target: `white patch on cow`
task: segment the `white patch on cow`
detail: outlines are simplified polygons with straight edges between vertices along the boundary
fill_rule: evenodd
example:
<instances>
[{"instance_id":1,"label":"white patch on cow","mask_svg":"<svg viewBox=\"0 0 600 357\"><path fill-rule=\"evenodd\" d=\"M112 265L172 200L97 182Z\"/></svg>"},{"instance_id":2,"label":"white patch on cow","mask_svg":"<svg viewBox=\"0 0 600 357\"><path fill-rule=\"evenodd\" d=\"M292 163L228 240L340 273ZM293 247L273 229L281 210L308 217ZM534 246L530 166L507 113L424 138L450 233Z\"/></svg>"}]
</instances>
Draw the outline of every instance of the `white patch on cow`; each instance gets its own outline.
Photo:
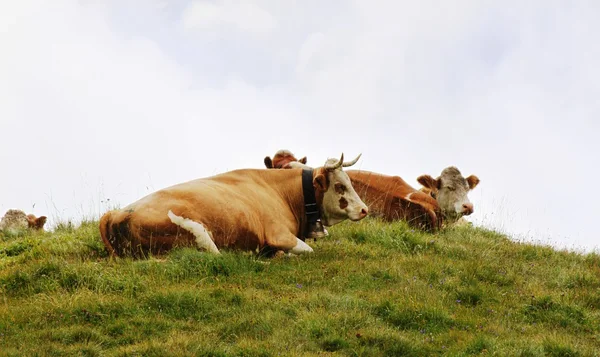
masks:
<instances>
[{"instance_id":1,"label":"white patch on cow","mask_svg":"<svg viewBox=\"0 0 600 357\"><path fill-rule=\"evenodd\" d=\"M185 229L193 234L196 238L196 242L198 247L204 249L208 251L217 254L221 254L211 238L208 232L203 225L190 219L184 218L180 216L175 215L170 209L167 215L173 224L175 224Z\"/></svg>"},{"instance_id":2,"label":"white patch on cow","mask_svg":"<svg viewBox=\"0 0 600 357\"><path fill-rule=\"evenodd\" d=\"M410 199L413 194L413 192L409 193L405 198L405 199L410 201Z\"/></svg>"},{"instance_id":3,"label":"white patch on cow","mask_svg":"<svg viewBox=\"0 0 600 357\"><path fill-rule=\"evenodd\" d=\"M368 208L355 191L347 174L340 168L333 170L327 170L325 174L328 175L328 179L330 183L328 189L324 192L322 204L322 215L321 219L323 224L328 226L332 226L346 219L354 221L358 221L364 218L368 212ZM327 159L325 166L332 165L339 161L335 159ZM341 184L344 188L344 192L340 192L336 191L336 184ZM347 204L345 208L341 208L340 201L341 197L345 200Z\"/></svg>"},{"instance_id":4,"label":"white patch on cow","mask_svg":"<svg viewBox=\"0 0 600 357\"><path fill-rule=\"evenodd\" d=\"M461 214L463 213L463 204L469 203L468 200L467 200L460 202L456 202L454 206L456 214L460 215Z\"/></svg>"},{"instance_id":5,"label":"white patch on cow","mask_svg":"<svg viewBox=\"0 0 600 357\"><path fill-rule=\"evenodd\" d=\"M297 243L295 247L290 250L289 253L295 254L299 254L312 253L313 249L307 244L301 240L297 238Z\"/></svg>"},{"instance_id":6,"label":"white patch on cow","mask_svg":"<svg viewBox=\"0 0 600 357\"><path fill-rule=\"evenodd\" d=\"M301 163L297 161L293 161L288 164L288 166L291 168L309 169L311 169L311 167L307 165Z\"/></svg>"}]
</instances>

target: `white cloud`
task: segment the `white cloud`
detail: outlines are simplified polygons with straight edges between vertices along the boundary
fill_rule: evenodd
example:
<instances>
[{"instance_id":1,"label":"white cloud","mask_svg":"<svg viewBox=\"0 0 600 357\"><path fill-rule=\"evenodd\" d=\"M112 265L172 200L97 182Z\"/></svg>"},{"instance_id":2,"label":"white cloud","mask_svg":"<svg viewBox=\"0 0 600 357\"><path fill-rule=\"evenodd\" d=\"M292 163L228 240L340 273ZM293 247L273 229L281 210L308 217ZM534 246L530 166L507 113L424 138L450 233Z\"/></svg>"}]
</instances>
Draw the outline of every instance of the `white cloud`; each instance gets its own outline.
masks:
<instances>
[{"instance_id":1,"label":"white cloud","mask_svg":"<svg viewBox=\"0 0 600 357\"><path fill-rule=\"evenodd\" d=\"M257 5L253 3L245 1L227 0L222 0L217 2L203 1L195 1L190 4L184 12L183 17L183 24L188 29L194 29L203 30L221 28L228 26L234 26L243 31L259 33L268 32L276 28L277 22L271 14Z\"/></svg>"},{"instance_id":2,"label":"white cloud","mask_svg":"<svg viewBox=\"0 0 600 357\"><path fill-rule=\"evenodd\" d=\"M2 210L13 208L31 209L35 203L34 212L66 218L99 213L106 208L99 203L109 198L115 203L125 204L151 191L184 180L240 167L249 160L242 148L268 139L269 133L249 135L256 123L294 117L280 104L271 102L276 95L267 94L238 80L230 80L220 90L196 85L194 90L186 70L148 38L121 36L110 28L106 21L107 9L78 5L74 1L21 10L27 21L15 22L0 39L6 45L7 55L0 58L0 75L4 78L0 90L4 106L0 107L0 128L3 138L0 144L0 158L3 168L0 192ZM46 16L52 10L54 16Z\"/></svg>"}]
</instances>

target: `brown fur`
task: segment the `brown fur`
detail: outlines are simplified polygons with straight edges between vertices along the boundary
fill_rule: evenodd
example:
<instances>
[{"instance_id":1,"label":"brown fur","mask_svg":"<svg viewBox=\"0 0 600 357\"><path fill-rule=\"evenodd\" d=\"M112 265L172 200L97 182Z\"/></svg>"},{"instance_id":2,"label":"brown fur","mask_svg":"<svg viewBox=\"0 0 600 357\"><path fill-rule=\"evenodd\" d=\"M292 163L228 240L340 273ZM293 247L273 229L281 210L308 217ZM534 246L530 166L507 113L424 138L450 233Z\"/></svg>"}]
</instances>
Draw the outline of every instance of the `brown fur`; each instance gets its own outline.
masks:
<instances>
[{"instance_id":1,"label":"brown fur","mask_svg":"<svg viewBox=\"0 0 600 357\"><path fill-rule=\"evenodd\" d=\"M32 214L28 214L26 218L27 218L28 222L28 227L35 230L42 230L44 225L45 225L47 218L46 216L42 216L38 217Z\"/></svg>"},{"instance_id":2,"label":"brown fur","mask_svg":"<svg viewBox=\"0 0 600 357\"><path fill-rule=\"evenodd\" d=\"M441 227L442 221L442 217L436 200L424 193L418 191L409 185L401 178L397 176L389 176L367 171L361 171L351 170L346 172L350 178L353 186L356 191L369 208L369 211L374 215L379 216L388 221L400 220L404 220L411 226L430 231L436 231Z\"/></svg>"},{"instance_id":3,"label":"brown fur","mask_svg":"<svg viewBox=\"0 0 600 357\"><path fill-rule=\"evenodd\" d=\"M10 209L5 214L0 222L0 231L13 229L12 230L30 229L35 230L42 230L46 222L47 218L46 216L42 216L38 217L32 214L26 214L22 210Z\"/></svg>"},{"instance_id":4,"label":"brown fur","mask_svg":"<svg viewBox=\"0 0 600 357\"><path fill-rule=\"evenodd\" d=\"M417 178L417 182L418 182L427 190L422 190L422 192L430 193L432 192L436 192L440 187L441 181L438 180L429 175L422 175Z\"/></svg>"},{"instance_id":5,"label":"brown fur","mask_svg":"<svg viewBox=\"0 0 600 357\"><path fill-rule=\"evenodd\" d=\"M343 209L345 209L348 205L348 201L344 198L343 197L339 199L340 208Z\"/></svg>"},{"instance_id":6,"label":"brown fur","mask_svg":"<svg viewBox=\"0 0 600 357\"><path fill-rule=\"evenodd\" d=\"M437 195L435 191L427 187L422 187L418 190L430 196L435 199Z\"/></svg>"},{"instance_id":7,"label":"brown fur","mask_svg":"<svg viewBox=\"0 0 600 357\"><path fill-rule=\"evenodd\" d=\"M480 182L480 180L477 176L473 175L471 175L466 178L468 185L471 190L475 188Z\"/></svg>"},{"instance_id":8,"label":"brown fur","mask_svg":"<svg viewBox=\"0 0 600 357\"><path fill-rule=\"evenodd\" d=\"M307 159L308 158L304 157L298 160L290 151L286 150L279 150L272 159L267 155L264 160L265 165L268 169L277 168L275 169L287 168L291 168L288 163L295 162L299 162L306 165Z\"/></svg>"},{"instance_id":9,"label":"brown fur","mask_svg":"<svg viewBox=\"0 0 600 357\"><path fill-rule=\"evenodd\" d=\"M214 242L218 248L227 247L249 250L268 248L288 250L296 245L296 237L302 237L305 220L300 170L259 170L243 169L229 172L207 178L192 181L166 188L145 197L120 210L107 212L100 220L100 230L102 239L108 251L113 255L132 255L138 257L145 256L149 253L160 254L176 246L195 246L195 238L191 233L172 223L167 215L169 209L175 214L202 224L210 233ZM320 167L314 171L314 183L318 206L322 204L324 192L328 186L326 170Z\"/></svg>"}]
</instances>

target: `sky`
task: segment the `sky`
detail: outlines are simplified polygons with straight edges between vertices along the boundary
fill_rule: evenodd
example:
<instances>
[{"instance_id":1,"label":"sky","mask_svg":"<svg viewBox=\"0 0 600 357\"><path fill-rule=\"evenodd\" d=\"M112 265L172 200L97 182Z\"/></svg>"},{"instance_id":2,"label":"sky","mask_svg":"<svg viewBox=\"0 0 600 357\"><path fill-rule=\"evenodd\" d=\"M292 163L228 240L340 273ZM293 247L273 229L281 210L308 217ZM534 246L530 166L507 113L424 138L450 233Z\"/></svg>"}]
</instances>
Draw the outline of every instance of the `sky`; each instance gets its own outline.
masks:
<instances>
[{"instance_id":1,"label":"sky","mask_svg":"<svg viewBox=\"0 0 600 357\"><path fill-rule=\"evenodd\" d=\"M239 168L263 168L263 157L287 148L317 167L330 157L363 155L355 168L400 176L415 187L420 174L438 175L450 164L459 168L465 176L475 173L482 182L469 194L476 212L467 219L478 225L509 234L513 239L552 245L561 249L599 251L600 243L595 222L600 195L595 188L582 185L599 177L600 129L600 21L600 2L539 0L367 1L194 0L190 1L128 0L24 0L0 2L0 215L12 207L49 218L48 228L60 221L96 218L112 207L123 206L166 186Z\"/></svg>"}]
</instances>

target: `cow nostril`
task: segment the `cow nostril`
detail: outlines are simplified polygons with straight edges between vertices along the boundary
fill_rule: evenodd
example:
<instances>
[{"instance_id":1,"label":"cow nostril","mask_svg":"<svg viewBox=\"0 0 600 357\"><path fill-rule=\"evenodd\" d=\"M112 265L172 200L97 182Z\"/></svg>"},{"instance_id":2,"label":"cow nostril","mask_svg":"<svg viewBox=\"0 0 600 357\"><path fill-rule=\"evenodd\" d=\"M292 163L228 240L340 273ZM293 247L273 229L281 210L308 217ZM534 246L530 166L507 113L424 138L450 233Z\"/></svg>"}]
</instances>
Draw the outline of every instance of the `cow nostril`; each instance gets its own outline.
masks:
<instances>
[{"instance_id":1,"label":"cow nostril","mask_svg":"<svg viewBox=\"0 0 600 357\"><path fill-rule=\"evenodd\" d=\"M366 216L368 214L368 210L364 208L360 210L362 211L360 212L362 216Z\"/></svg>"},{"instance_id":2,"label":"cow nostril","mask_svg":"<svg viewBox=\"0 0 600 357\"><path fill-rule=\"evenodd\" d=\"M465 204L463 204L463 211L468 214L469 214L473 213L474 209L473 208L473 204L469 203Z\"/></svg>"}]
</instances>

